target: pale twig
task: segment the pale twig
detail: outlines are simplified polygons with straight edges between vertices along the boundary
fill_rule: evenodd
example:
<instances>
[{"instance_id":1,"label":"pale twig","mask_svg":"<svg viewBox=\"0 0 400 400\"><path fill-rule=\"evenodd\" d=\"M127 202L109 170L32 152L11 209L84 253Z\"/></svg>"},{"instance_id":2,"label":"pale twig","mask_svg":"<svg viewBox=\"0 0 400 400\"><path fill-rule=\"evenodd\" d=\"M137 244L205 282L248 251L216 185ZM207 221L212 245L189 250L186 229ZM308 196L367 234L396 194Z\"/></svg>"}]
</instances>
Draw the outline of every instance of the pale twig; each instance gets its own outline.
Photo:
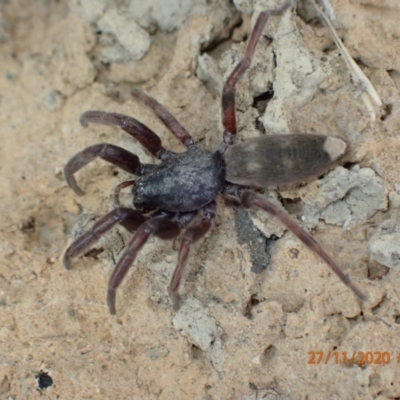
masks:
<instances>
[{"instance_id":1,"label":"pale twig","mask_svg":"<svg viewBox=\"0 0 400 400\"><path fill-rule=\"evenodd\" d=\"M335 19L335 15L334 10L330 2L330 0L319 0L320 3L324 11L324 13L326 16L330 21L334 21Z\"/></svg>"},{"instance_id":2,"label":"pale twig","mask_svg":"<svg viewBox=\"0 0 400 400\"><path fill-rule=\"evenodd\" d=\"M372 121L375 121L376 116L373 103L378 106L382 106L382 102L378 94L372 84L351 56L341 40L338 36L334 28L325 14L317 5L314 0L310 0L321 18L328 28L337 46L340 50L349 69L354 83L362 89L361 97L367 109L369 115Z\"/></svg>"}]
</instances>

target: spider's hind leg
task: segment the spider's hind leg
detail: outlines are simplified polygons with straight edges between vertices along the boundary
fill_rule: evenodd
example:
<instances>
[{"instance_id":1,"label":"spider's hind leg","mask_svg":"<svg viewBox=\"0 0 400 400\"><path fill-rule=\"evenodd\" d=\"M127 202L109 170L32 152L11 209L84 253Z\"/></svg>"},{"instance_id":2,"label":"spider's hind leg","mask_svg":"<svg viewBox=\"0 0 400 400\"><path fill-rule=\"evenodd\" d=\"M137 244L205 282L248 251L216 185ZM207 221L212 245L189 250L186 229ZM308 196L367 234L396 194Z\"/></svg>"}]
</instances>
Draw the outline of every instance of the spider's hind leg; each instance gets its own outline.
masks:
<instances>
[{"instance_id":1,"label":"spider's hind leg","mask_svg":"<svg viewBox=\"0 0 400 400\"><path fill-rule=\"evenodd\" d=\"M239 198L242 205L247 208L252 207L256 207L261 209L276 217L308 247L311 250L320 257L348 288L362 301L366 301L367 297L357 288L351 280L342 270L335 261L331 258L317 241L307 232L302 228L285 212L280 209L275 205L258 194L241 189L237 190L237 197Z\"/></svg>"}]
</instances>

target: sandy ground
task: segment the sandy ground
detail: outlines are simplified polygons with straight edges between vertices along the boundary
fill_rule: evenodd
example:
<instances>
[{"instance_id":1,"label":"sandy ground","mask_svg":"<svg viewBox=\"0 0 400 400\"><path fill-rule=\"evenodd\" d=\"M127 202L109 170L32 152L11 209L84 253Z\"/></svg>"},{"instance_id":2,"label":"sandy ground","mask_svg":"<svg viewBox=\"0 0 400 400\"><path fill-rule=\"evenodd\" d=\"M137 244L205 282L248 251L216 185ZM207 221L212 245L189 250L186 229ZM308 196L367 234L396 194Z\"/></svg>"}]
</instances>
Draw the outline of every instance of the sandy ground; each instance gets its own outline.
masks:
<instances>
[{"instance_id":1,"label":"sandy ground","mask_svg":"<svg viewBox=\"0 0 400 400\"><path fill-rule=\"evenodd\" d=\"M400 203L399 151L400 107L400 6L397 0L331 0L337 17L334 23L347 48L379 93L384 106L375 108L376 120L373 124L360 97L363 88L352 83L347 67L324 27L304 9L272 19L261 40L252 66L240 84L237 92L238 140L266 133L305 132L327 134L347 139L352 149L344 165L308 185L269 193L273 201L278 201L316 237L369 299L362 305L328 268L290 233L266 215L237 210L218 200L218 215L212 231L193 249L183 291L184 305L178 313L173 313L167 290L180 241L149 240L117 294L117 316L110 316L105 303L107 280L130 235L119 227L108 234L84 257L73 261L71 271L64 270L60 261L67 246L96 219L111 209L110 195L116 185L130 175L102 161L93 162L76 176L86 195L78 198L63 180L63 165L77 152L94 143L111 142L138 154L143 163L154 161L135 141L118 129L97 125L81 128L78 117L89 108L133 115L159 133L166 148L180 152L184 148L148 110L129 97L129 89L135 85L163 102L202 145L213 149L221 139L220 92L222 83L244 51L244 42L259 11L280 3L266 0L236 1L234 6L225 0L174 2L163 8L153 0L153 10L142 10L135 1L48 1L8 0L0 2L0 236L0 399L391 399L400 397L399 209ZM37 376L43 388L47 375L54 384L38 391ZM353 363L345 362L344 356L358 355ZM123 201L129 205L129 192L123 193ZM369 352L364 364L355 362Z\"/></svg>"}]
</instances>

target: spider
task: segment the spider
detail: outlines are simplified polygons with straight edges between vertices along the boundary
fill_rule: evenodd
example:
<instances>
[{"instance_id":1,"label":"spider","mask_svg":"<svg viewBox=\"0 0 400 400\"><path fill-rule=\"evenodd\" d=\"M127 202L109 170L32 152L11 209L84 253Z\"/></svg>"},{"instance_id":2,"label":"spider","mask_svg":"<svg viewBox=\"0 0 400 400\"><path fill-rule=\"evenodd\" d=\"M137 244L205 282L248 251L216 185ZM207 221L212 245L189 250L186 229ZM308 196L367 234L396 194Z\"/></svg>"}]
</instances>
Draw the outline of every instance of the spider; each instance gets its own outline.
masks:
<instances>
[{"instance_id":1,"label":"spider","mask_svg":"<svg viewBox=\"0 0 400 400\"><path fill-rule=\"evenodd\" d=\"M120 147L107 143L97 144L84 149L69 160L64 169L66 182L79 195L83 194L74 177L76 172L98 157L138 177L137 181L129 180L118 185L113 193L116 200L122 188L132 186L133 208L117 207L97 221L91 229L76 239L66 250L63 260L64 266L69 270L71 260L86 250L117 223L124 227L133 234L109 279L107 297L109 313L116 314L116 292L139 252L152 234L162 240L174 239L185 229L178 255L178 260L169 288L174 310L178 310L181 304L179 289L192 244L204 236L210 229L216 213L216 198L220 195L246 208L257 207L276 217L309 248L322 258L344 283L362 300L366 298L311 235L300 227L289 215L257 193L259 189L281 184L296 183L321 174L336 163L347 151L347 143L338 138L307 134L265 135L236 144L232 144L237 132L235 109L235 86L249 67L262 31L271 15L279 15L296 4L292 1L286 1L280 8L260 12L243 56L224 84L222 96L222 108L223 140L215 152L209 152L199 147L187 131L167 109L150 96L136 89L131 94L150 108L161 121L187 149L184 153L174 153L163 148L159 137L149 128L134 118L115 113L99 111L86 111L79 120L85 128L89 122L119 127L132 136L151 154L162 162L158 164L142 164L137 156Z\"/></svg>"}]
</instances>

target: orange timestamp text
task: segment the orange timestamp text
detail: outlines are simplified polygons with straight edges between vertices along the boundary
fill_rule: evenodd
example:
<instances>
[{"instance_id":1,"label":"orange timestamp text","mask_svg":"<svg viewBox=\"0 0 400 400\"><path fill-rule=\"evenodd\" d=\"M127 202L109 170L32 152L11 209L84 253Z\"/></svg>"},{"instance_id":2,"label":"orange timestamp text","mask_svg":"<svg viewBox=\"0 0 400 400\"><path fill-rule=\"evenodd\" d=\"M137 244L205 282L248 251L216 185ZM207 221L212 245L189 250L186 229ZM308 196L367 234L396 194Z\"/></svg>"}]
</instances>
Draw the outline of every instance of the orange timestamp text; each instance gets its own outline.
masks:
<instances>
[{"instance_id":1,"label":"orange timestamp text","mask_svg":"<svg viewBox=\"0 0 400 400\"><path fill-rule=\"evenodd\" d=\"M389 364L393 358L396 359L397 363L400 363L400 353L392 357L389 351L355 351L351 352L343 351L309 351L308 354L309 358L307 363L312 365L327 364L330 362L336 364L342 363L345 364L370 365L382 365Z\"/></svg>"}]
</instances>

